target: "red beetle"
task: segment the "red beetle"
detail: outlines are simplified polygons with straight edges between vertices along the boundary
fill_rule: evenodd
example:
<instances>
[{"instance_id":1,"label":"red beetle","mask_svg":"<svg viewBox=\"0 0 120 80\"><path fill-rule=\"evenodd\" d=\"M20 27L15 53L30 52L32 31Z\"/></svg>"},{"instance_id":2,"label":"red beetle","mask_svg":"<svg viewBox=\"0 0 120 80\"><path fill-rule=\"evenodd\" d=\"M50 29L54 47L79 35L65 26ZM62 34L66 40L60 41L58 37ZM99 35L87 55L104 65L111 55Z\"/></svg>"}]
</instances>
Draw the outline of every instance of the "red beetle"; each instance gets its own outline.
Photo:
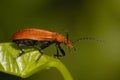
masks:
<instances>
[{"instance_id":1,"label":"red beetle","mask_svg":"<svg viewBox=\"0 0 120 80\"><path fill-rule=\"evenodd\" d=\"M12 41L16 43L18 46L18 47L21 51L21 52L18 56L18 57L22 55L24 52L22 47L25 46L31 46L38 50L39 50L39 51L41 54L36 61L38 61L41 56L43 53L40 51L46 48L52 44L54 43L56 44L57 54L53 55L56 56L58 58L64 56L65 56L65 52L64 51L61 47L60 44L63 43L67 46L69 47L67 48L73 48L73 42L69 41L68 39L68 35L67 33L67 38L66 38L62 35L56 32L51 31L47 30L32 28L27 28L29 29L24 29L20 30L13 34L12 39ZM89 38L87 37L85 38L81 38L75 41L76 43L76 41L85 40L95 40L101 42L101 41L94 38L89 37ZM59 50L62 54L60 56L59 52Z\"/></svg>"},{"instance_id":2,"label":"red beetle","mask_svg":"<svg viewBox=\"0 0 120 80\"><path fill-rule=\"evenodd\" d=\"M61 47L60 44L63 43L70 48L74 47L73 46L72 42L67 39L68 37L66 38L60 34L59 33L47 30L32 28L27 28L29 29L24 29L20 30L13 34L12 39L12 41L16 43L21 51L21 52L18 56L18 57L22 55L24 52L22 48L24 46L32 46L36 49L39 50L39 51L41 54L37 60L37 62L43 53L42 54L41 50L44 49L50 45L54 43L56 44L57 54L53 55L56 56L58 58L64 56L65 56L65 52L64 51ZM59 54L59 50L62 54L62 55Z\"/></svg>"}]
</instances>

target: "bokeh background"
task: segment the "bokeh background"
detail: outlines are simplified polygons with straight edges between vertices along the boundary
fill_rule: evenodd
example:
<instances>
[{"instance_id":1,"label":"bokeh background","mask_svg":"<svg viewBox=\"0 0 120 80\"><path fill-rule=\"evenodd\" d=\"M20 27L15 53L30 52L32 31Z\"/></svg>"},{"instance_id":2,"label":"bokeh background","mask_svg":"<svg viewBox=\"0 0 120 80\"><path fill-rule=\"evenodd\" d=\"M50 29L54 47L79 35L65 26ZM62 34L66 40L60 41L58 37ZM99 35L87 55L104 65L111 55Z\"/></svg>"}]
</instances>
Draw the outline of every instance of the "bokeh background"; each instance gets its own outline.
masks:
<instances>
[{"instance_id":1,"label":"bokeh background","mask_svg":"<svg viewBox=\"0 0 120 80\"><path fill-rule=\"evenodd\" d=\"M64 35L65 35L65 31L68 31L70 40L74 41L79 38L84 37L92 37L104 40L105 42L106 43L101 43L94 41L82 41L78 42L74 45L76 49L77 50L70 53L69 51L66 47L65 49L66 53L66 56L60 60L64 63L71 73L74 79L75 80L120 80L120 27L120 0L1 0L0 3L0 42L9 42L11 41L11 37L14 32L20 29L33 27L34 28L40 28L55 31ZM63 80L61 75L60 74L57 70L53 68L53 69L41 71L28 78L22 80ZM13 76L11 77L9 74L9 80L17 80L17 78ZM47 50L50 50L55 48L51 47ZM51 51L50 54L53 54L53 51ZM5 75L1 73L1 75L5 76ZM4 79L0 79L1 80L6 80Z\"/></svg>"}]
</instances>

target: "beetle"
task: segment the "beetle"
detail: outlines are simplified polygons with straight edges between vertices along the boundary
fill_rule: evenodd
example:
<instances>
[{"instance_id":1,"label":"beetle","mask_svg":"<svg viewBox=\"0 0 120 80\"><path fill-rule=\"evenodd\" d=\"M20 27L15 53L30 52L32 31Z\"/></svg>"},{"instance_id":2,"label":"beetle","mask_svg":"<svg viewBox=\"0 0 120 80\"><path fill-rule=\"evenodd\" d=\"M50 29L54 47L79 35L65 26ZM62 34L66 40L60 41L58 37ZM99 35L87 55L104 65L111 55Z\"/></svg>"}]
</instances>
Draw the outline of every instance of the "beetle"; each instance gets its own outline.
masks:
<instances>
[{"instance_id":1,"label":"beetle","mask_svg":"<svg viewBox=\"0 0 120 80\"><path fill-rule=\"evenodd\" d=\"M40 50L42 50L46 48L52 44L56 43L55 44L57 52L58 53L53 55L58 58L64 56L65 56L65 52L64 51L60 45L61 43L65 44L68 48L73 48L73 45L71 41L69 40L68 39L68 35L67 33L67 38L60 34L56 32L42 29L32 28L26 28L28 29L23 29L18 31L14 33L12 37L12 41L16 43L18 47L21 51L21 52L17 57L21 56L24 52L25 53L22 47L24 46L28 47L26 46L31 46L35 48L36 49L41 53L36 61L38 61L42 55L44 53ZM59 51L62 53L61 55L59 52Z\"/></svg>"},{"instance_id":2,"label":"beetle","mask_svg":"<svg viewBox=\"0 0 120 80\"><path fill-rule=\"evenodd\" d=\"M100 40L90 37L86 37L77 39L76 41L72 42L68 39L68 32L65 38L63 35L62 35L56 32L48 30L33 28L29 28L25 29L22 29L14 33L12 37L12 41L17 44L18 47L21 51L19 55L16 57L19 57L23 54L25 53L22 47L26 46L25 47L31 46L38 50L41 54L39 56L36 61L38 61L43 54L44 53L40 50L42 50L48 47L52 44L55 44L57 52L57 53L53 55L59 59L61 57L65 56L65 52L62 48L60 44L62 43L66 45L67 47L71 49L72 47L73 49L73 44L78 41L83 40L94 40L98 42L105 42L101 40ZM59 52L60 50L60 54Z\"/></svg>"}]
</instances>

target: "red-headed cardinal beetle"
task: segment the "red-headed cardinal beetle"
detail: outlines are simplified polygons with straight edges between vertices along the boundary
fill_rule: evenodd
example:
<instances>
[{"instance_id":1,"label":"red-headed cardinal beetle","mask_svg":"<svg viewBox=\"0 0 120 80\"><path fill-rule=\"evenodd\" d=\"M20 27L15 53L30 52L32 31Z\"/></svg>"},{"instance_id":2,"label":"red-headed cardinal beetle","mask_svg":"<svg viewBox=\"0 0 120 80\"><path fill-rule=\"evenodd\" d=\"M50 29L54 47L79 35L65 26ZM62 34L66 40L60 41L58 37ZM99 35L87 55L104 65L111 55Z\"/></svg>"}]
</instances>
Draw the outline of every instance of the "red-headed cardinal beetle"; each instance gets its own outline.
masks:
<instances>
[{"instance_id":1,"label":"red-headed cardinal beetle","mask_svg":"<svg viewBox=\"0 0 120 80\"><path fill-rule=\"evenodd\" d=\"M28 29L23 29L18 31L14 33L12 37L12 41L16 43L18 46L18 47L21 51L21 52L18 56L18 57L22 55L24 52L22 47L24 46L28 47L26 46L31 46L38 50L39 50L40 54L41 53L36 61L38 61L43 53L43 52L40 51L44 49L46 48L52 44L54 44L55 42L57 53L53 55L56 56L58 58L64 56L65 56L65 52L64 51L60 45L61 43L65 44L68 48L73 48L73 43L69 40L68 39L68 35L67 33L67 37L65 37L62 35L56 32L42 29L32 28L26 28ZM93 40L93 39L95 40L94 38L81 38L75 41L90 39L91 40ZM59 52L59 51L62 53L61 55Z\"/></svg>"}]
</instances>

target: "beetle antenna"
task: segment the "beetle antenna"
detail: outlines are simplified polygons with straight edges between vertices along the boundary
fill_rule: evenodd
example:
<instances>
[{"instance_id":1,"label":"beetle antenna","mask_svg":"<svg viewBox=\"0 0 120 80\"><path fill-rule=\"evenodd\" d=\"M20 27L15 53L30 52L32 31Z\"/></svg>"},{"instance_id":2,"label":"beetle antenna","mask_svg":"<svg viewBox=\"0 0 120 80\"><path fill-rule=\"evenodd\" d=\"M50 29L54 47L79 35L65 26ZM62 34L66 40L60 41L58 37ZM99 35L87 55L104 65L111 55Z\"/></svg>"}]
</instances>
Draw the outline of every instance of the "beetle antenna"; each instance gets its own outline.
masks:
<instances>
[{"instance_id":1,"label":"beetle antenna","mask_svg":"<svg viewBox=\"0 0 120 80\"><path fill-rule=\"evenodd\" d=\"M104 41L102 40L90 37L83 37L85 38L80 38L73 42L73 44L79 41L84 40L92 40L102 43L104 43Z\"/></svg>"},{"instance_id":2,"label":"beetle antenna","mask_svg":"<svg viewBox=\"0 0 120 80\"><path fill-rule=\"evenodd\" d=\"M65 30L66 35L66 39L67 39L66 43L68 43L69 39L69 35L67 30Z\"/></svg>"},{"instance_id":3,"label":"beetle antenna","mask_svg":"<svg viewBox=\"0 0 120 80\"><path fill-rule=\"evenodd\" d=\"M68 44L69 37L68 30L66 33L67 42Z\"/></svg>"}]
</instances>

